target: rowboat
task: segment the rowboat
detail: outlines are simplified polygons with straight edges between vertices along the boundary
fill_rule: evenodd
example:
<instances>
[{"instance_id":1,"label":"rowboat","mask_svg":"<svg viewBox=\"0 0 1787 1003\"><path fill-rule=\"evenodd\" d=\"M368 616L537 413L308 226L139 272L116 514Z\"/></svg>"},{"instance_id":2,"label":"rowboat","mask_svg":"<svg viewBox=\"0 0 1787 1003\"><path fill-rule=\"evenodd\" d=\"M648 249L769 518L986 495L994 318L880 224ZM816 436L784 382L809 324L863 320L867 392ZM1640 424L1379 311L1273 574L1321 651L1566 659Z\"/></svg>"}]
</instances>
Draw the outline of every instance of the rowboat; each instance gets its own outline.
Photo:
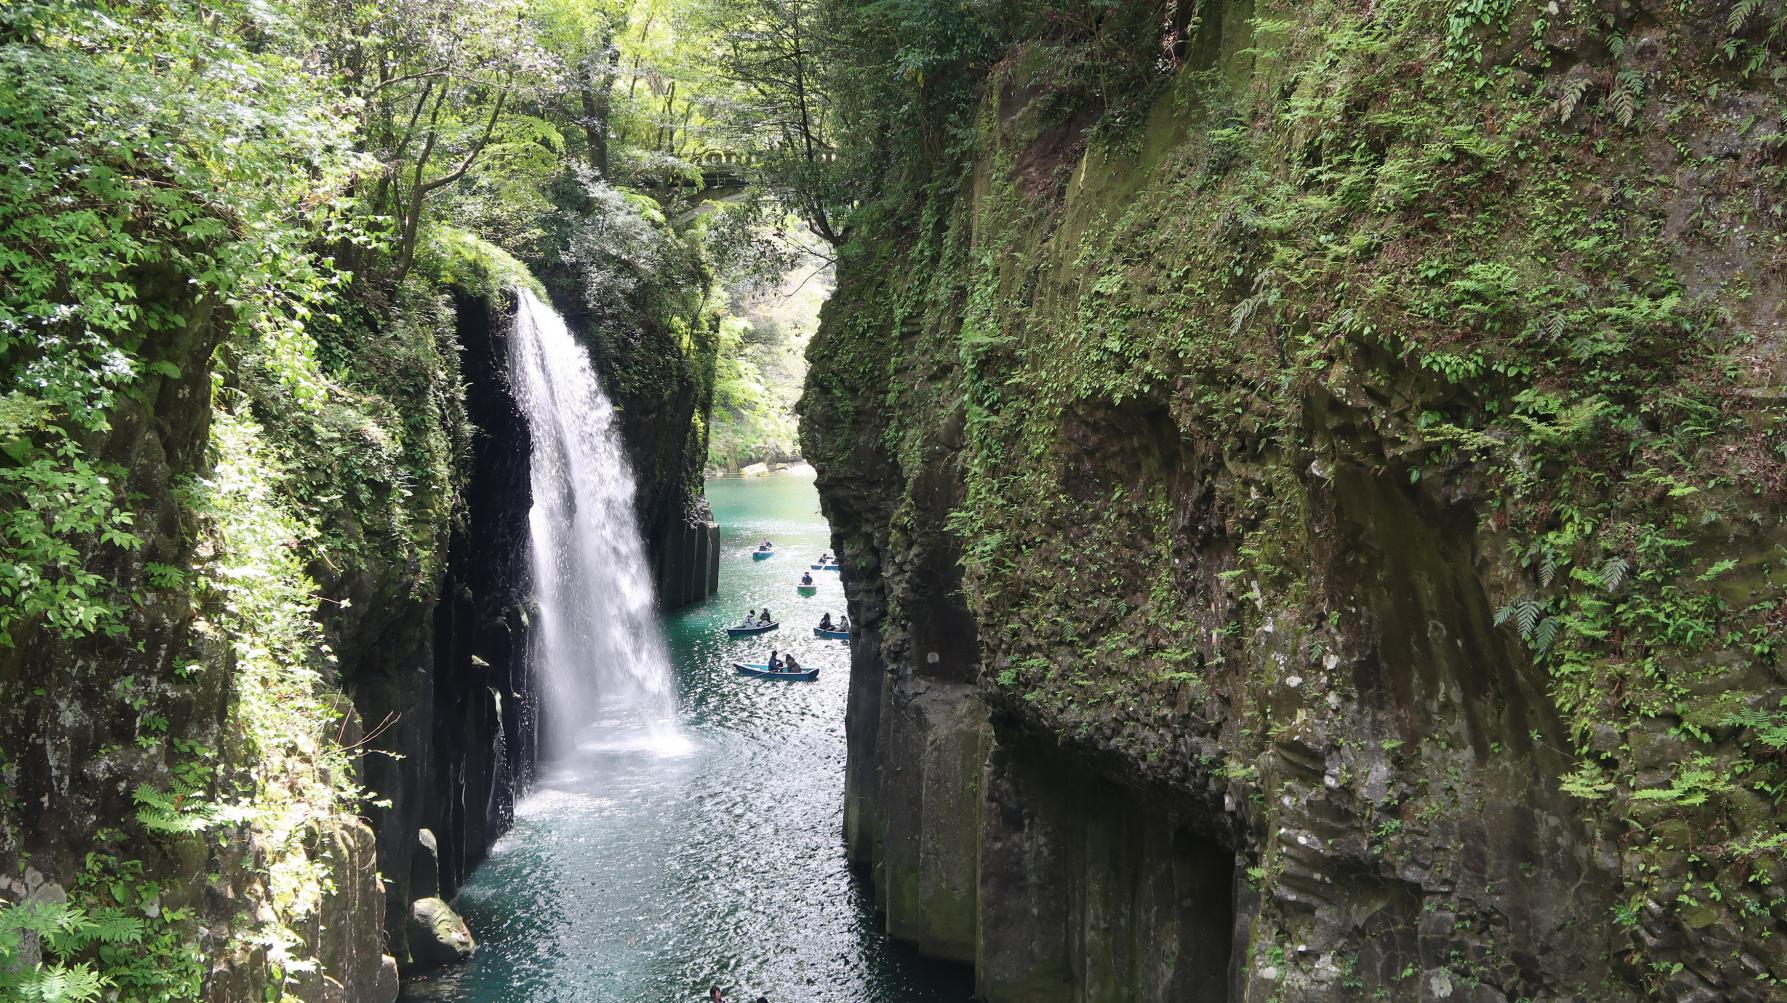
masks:
<instances>
[{"instance_id":1,"label":"rowboat","mask_svg":"<svg viewBox=\"0 0 1787 1003\"><path fill-rule=\"evenodd\" d=\"M778 671L771 671L766 664L732 663L739 674L757 678L785 681L813 681L817 679L819 669L815 667L792 672Z\"/></svg>"},{"instance_id":2,"label":"rowboat","mask_svg":"<svg viewBox=\"0 0 1787 1003\"><path fill-rule=\"evenodd\" d=\"M769 551L759 550L753 552L752 556L754 560L760 561L768 559L776 555L773 550Z\"/></svg>"},{"instance_id":3,"label":"rowboat","mask_svg":"<svg viewBox=\"0 0 1787 1003\"><path fill-rule=\"evenodd\" d=\"M767 625L729 626L725 628L727 633L732 636L743 636L761 634L776 630L779 626L779 622L773 622Z\"/></svg>"},{"instance_id":4,"label":"rowboat","mask_svg":"<svg viewBox=\"0 0 1787 1003\"><path fill-rule=\"evenodd\" d=\"M810 597L816 595L817 585L797 585L797 591L799 595Z\"/></svg>"},{"instance_id":5,"label":"rowboat","mask_svg":"<svg viewBox=\"0 0 1787 1003\"><path fill-rule=\"evenodd\" d=\"M831 571L841 571L839 565L835 564L814 564L810 565L810 570Z\"/></svg>"},{"instance_id":6,"label":"rowboat","mask_svg":"<svg viewBox=\"0 0 1787 1003\"><path fill-rule=\"evenodd\" d=\"M815 636L831 639L848 640L850 636L848 631L829 631L816 627L813 629Z\"/></svg>"}]
</instances>

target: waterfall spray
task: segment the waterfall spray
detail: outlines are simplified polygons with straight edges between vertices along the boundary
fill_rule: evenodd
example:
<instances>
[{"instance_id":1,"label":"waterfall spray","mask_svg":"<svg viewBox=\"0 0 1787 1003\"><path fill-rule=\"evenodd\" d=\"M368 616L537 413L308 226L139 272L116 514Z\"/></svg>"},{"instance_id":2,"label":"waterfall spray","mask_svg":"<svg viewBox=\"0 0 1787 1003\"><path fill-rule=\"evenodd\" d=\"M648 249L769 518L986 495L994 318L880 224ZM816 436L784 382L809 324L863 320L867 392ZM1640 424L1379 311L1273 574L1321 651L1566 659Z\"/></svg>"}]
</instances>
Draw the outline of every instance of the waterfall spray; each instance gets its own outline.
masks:
<instances>
[{"instance_id":1,"label":"waterfall spray","mask_svg":"<svg viewBox=\"0 0 1787 1003\"><path fill-rule=\"evenodd\" d=\"M614 409L600 387L585 349L574 340L559 314L525 289L520 291L509 362L515 394L532 432L531 569L537 604L533 651L543 685L546 750L561 756L596 722L621 720L660 735L673 735L674 699L670 666L657 622L652 586L634 508L635 483L615 425Z\"/></svg>"}]
</instances>

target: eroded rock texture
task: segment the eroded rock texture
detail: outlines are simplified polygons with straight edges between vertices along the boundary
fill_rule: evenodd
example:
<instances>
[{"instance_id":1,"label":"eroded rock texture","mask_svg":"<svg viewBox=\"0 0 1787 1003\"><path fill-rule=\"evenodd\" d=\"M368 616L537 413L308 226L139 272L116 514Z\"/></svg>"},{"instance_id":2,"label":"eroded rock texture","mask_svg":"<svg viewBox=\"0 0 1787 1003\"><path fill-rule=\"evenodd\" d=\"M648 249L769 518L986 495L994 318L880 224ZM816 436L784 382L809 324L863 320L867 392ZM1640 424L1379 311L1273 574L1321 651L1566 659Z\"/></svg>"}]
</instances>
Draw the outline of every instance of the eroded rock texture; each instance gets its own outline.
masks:
<instances>
[{"instance_id":1,"label":"eroded rock texture","mask_svg":"<svg viewBox=\"0 0 1787 1003\"><path fill-rule=\"evenodd\" d=\"M870 871L893 936L972 964L987 1000L1775 1000L1783 994L1782 761L1769 748L1782 704L1782 314L1780 144L1744 124L1782 121L1780 84L1734 69L1718 47L1778 58L1778 41L1725 5L1518 4L1475 15L1393 5L1226 3L1014 21L993 27L1006 51L980 68L977 150L961 164L909 156L845 253L801 408L854 619L846 831L851 858Z\"/></svg>"}]
</instances>

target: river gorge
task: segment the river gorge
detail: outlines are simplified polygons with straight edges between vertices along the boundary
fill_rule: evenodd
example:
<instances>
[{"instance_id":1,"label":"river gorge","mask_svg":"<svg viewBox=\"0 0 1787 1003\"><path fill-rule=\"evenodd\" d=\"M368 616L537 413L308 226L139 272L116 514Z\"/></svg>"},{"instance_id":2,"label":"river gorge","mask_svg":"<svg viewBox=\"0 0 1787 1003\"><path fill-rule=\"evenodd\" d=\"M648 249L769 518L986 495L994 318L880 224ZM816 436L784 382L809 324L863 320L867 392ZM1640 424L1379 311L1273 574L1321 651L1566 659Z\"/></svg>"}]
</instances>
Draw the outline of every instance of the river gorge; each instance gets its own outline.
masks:
<instances>
[{"instance_id":1,"label":"river gorge","mask_svg":"<svg viewBox=\"0 0 1787 1003\"><path fill-rule=\"evenodd\" d=\"M517 804L515 827L497 843L454 902L481 941L471 964L406 986L408 999L492 1003L500 1001L601 1000L627 1003L698 998L713 984L747 998L900 1000L915 1003L950 1003L971 997L972 979L889 942L876 919L872 889L848 867L841 838L844 758L843 712L849 681L847 645L811 636L820 614L844 611L837 575L821 576L817 597L797 597L793 580L831 545L810 473L709 481L706 492L721 527L721 594L663 619L662 629L674 668L677 713L674 731L654 732L624 714L596 721L572 753L544 763L534 789ZM732 672L731 661L765 661L772 647L791 652L821 673L815 685L748 680ZM782 629L762 637L730 640L722 631L747 609L767 606L781 618ZM750 553L763 538L778 543L776 559L754 562Z\"/></svg>"},{"instance_id":2,"label":"river gorge","mask_svg":"<svg viewBox=\"0 0 1787 1003\"><path fill-rule=\"evenodd\" d=\"M113 0L0 2L0 1003L698 1003L1143 1003L1787 1003L1787 5L1773 0ZM813 634L822 614L850 616L847 639ZM817 678L757 670L787 652ZM779 629L736 630L767 605Z\"/></svg>"}]
</instances>

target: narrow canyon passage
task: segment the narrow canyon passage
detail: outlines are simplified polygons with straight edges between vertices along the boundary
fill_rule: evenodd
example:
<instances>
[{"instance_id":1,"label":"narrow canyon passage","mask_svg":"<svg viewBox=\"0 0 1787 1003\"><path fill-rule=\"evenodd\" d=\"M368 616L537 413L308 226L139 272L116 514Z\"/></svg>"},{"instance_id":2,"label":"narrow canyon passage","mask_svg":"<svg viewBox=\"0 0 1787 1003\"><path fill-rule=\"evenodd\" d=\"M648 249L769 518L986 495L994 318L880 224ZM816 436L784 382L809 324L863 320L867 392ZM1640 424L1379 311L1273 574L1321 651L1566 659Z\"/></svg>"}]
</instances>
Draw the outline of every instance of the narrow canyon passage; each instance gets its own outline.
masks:
<instances>
[{"instance_id":1,"label":"narrow canyon passage","mask_svg":"<svg viewBox=\"0 0 1787 1003\"><path fill-rule=\"evenodd\" d=\"M625 716L604 718L585 733L574 754L545 764L534 790L519 804L515 828L501 840L455 901L482 943L471 965L406 988L406 999L481 1003L572 1000L618 1003L698 999L715 983L746 999L953 1001L971 996L968 973L927 963L885 940L873 911L873 892L847 871L841 835L847 648L812 636L811 626L824 611L843 612L842 588L833 574L821 574L817 597L799 598L793 586L801 570L829 546L811 475L711 481L706 488L722 528L722 594L666 619L665 630L680 702L676 732L649 731ZM775 646L822 670L813 685L743 680L729 668L732 660L763 662ZM784 626L767 636L728 640L721 626L767 603ZM748 551L766 537L778 543L778 557L756 563Z\"/></svg>"}]
</instances>

